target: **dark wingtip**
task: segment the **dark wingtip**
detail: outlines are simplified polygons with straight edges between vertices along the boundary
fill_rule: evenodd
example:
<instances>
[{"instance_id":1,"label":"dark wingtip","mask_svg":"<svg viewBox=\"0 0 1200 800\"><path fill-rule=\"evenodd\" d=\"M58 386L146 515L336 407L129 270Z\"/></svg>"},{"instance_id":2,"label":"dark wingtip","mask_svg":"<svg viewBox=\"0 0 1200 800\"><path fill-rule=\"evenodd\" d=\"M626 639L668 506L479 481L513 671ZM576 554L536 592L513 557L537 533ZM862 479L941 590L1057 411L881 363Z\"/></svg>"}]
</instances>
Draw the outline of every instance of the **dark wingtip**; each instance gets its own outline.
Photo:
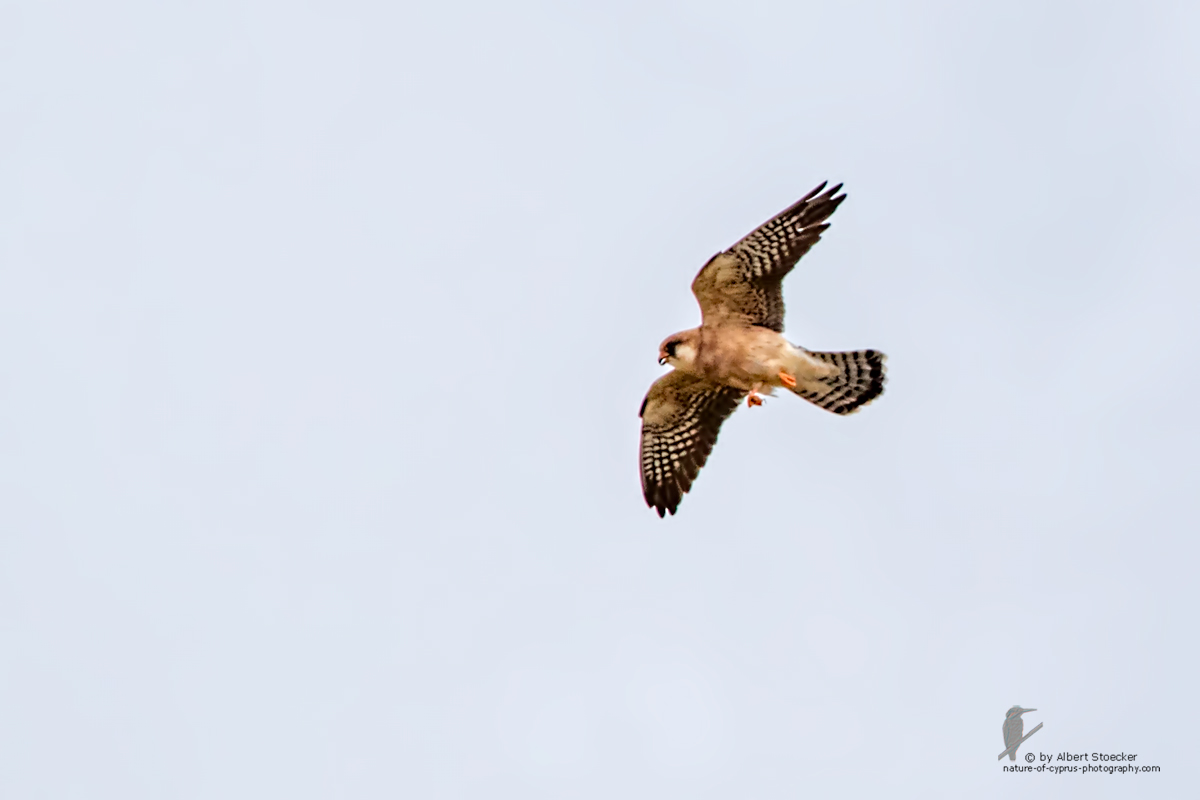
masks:
<instances>
[{"instance_id":1,"label":"dark wingtip","mask_svg":"<svg viewBox=\"0 0 1200 800\"><path fill-rule=\"evenodd\" d=\"M802 203L806 202L817 196L824 189L827 184L827 181L823 181L802 198L799 202Z\"/></svg>"}]
</instances>

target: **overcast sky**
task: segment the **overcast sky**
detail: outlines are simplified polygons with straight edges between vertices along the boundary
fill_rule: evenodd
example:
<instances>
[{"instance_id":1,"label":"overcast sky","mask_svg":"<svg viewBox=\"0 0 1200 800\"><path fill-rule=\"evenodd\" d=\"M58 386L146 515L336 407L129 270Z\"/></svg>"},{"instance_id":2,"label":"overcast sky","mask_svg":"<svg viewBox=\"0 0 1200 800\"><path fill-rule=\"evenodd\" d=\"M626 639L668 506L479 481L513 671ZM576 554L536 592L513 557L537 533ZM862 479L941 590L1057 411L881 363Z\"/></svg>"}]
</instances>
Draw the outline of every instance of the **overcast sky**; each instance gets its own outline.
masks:
<instances>
[{"instance_id":1,"label":"overcast sky","mask_svg":"<svg viewBox=\"0 0 1200 800\"><path fill-rule=\"evenodd\" d=\"M0 796L25 799L441 798L1182 797L1197 783L1197 423L1200 263L1200 6L1193 2L380 3L16 1L0 4ZM845 182L849 198L785 284L790 340L816 350L879 348L890 356L886 394L860 414L840 419L789 395L734 415L677 517L661 520L643 504L637 473L638 405L658 368L657 343L700 319L688 285L703 262L824 180ZM1159 775L1018 775L1002 773L1004 710L1027 706L1028 752L1129 752Z\"/></svg>"}]
</instances>

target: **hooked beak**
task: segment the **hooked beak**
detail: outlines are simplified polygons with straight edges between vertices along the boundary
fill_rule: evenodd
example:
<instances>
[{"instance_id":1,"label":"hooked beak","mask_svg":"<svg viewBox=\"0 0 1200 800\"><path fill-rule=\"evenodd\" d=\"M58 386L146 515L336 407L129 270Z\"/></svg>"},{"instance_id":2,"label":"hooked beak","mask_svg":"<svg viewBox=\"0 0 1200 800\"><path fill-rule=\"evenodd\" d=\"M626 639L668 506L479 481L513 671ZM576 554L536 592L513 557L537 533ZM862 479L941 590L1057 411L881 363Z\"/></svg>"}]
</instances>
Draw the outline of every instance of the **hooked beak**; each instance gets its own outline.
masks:
<instances>
[{"instance_id":1,"label":"hooked beak","mask_svg":"<svg viewBox=\"0 0 1200 800\"><path fill-rule=\"evenodd\" d=\"M657 363L661 366L667 364L667 356L664 352L660 352L660 356Z\"/></svg>"}]
</instances>

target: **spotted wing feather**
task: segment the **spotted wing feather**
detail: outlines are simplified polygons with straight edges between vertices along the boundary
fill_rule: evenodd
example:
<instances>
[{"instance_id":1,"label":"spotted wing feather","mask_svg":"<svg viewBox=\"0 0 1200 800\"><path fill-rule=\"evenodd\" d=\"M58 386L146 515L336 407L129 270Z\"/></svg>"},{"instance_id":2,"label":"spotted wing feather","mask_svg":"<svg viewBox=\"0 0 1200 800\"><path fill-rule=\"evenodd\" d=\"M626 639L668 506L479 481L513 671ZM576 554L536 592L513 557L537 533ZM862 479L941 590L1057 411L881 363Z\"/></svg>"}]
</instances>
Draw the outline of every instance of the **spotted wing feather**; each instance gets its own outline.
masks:
<instances>
[{"instance_id":1,"label":"spotted wing feather","mask_svg":"<svg viewBox=\"0 0 1200 800\"><path fill-rule=\"evenodd\" d=\"M684 494L688 492L716 442L720 426L735 410L744 392L674 370L653 383L639 413L643 421L640 450L642 483L645 500L662 518L667 513L674 514Z\"/></svg>"},{"instance_id":2,"label":"spotted wing feather","mask_svg":"<svg viewBox=\"0 0 1200 800\"><path fill-rule=\"evenodd\" d=\"M827 220L845 198L845 194L838 194L841 183L827 190L824 182L797 202L753 231L727 250L713 257L699 272L693 282L692 289L701 307L704 324L731 322L758 325L783 333L784 304L781 287L782 280L794 267L797 262L818 240L828 225Z\"/></svg>"}]
</instances>

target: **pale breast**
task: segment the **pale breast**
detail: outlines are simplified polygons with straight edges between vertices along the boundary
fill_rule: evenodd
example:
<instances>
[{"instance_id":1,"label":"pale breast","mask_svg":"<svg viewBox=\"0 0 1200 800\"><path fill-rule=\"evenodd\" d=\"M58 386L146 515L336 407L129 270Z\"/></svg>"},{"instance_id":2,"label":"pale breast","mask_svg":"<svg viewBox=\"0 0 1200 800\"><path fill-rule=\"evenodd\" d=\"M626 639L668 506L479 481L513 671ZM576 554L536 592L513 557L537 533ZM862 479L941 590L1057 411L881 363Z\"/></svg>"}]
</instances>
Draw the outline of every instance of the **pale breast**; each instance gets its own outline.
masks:
<instances>
[{"instance_id":1,"label":"pale breast","mask_svg":"<svg viewBox=\"0 0 1200 800\"><path fill-rule=\"evenodd\" d=\"M745 390L761 384L777 384L780 365L791 346L780 334L759 326L716 326L701 328L701 344L697 362L699 369L709 380Z\"/></svg>"}]
</instances>

